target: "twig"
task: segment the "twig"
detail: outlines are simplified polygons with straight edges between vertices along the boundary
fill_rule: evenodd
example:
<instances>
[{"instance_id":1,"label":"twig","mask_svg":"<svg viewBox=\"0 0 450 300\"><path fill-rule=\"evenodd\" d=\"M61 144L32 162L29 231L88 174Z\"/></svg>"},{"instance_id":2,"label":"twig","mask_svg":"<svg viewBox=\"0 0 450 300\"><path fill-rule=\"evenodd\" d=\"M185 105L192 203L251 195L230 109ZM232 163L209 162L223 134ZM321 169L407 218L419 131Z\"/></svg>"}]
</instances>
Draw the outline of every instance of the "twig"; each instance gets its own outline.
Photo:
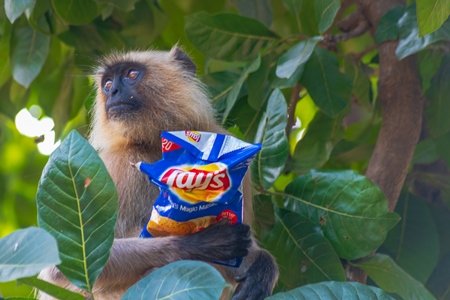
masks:
<instances>
[{"instance_id":1,"label":"twig","mask_svg":"<svg viewBox=\"0 0 450 300\"><path fill-rule=\"evenodd\" d=\"M299 94L301 90L301 86L297 83L293 88L292 91L288 108L288 118L286 128L286 134L288 137L292 128L295 124L295 111L296 105L299 99Z\"/></svg>"}]
</instances>

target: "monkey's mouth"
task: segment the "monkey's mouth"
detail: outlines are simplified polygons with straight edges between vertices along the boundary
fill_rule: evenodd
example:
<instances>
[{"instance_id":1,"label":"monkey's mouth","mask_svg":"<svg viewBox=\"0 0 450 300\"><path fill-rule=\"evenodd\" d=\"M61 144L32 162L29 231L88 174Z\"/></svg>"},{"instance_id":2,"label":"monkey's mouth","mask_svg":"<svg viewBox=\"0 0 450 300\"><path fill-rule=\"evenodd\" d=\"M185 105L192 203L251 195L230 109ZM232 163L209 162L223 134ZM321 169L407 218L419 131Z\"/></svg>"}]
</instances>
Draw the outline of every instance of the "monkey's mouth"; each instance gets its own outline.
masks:
<instances>
[{"instance_id":1,"label":"monkey's mouth","mask_svg":"<svg viewBox=\"0 0 450 300\"><path fill-rule=\"evenodd\" d=\"M121 115L125 113L129 113L137 111L140 109L140 105L138 103L129 101L121 100L117 101L113 101L106 104L106 110L110 116L117 116Z\"/></svg>"}]
</instances>

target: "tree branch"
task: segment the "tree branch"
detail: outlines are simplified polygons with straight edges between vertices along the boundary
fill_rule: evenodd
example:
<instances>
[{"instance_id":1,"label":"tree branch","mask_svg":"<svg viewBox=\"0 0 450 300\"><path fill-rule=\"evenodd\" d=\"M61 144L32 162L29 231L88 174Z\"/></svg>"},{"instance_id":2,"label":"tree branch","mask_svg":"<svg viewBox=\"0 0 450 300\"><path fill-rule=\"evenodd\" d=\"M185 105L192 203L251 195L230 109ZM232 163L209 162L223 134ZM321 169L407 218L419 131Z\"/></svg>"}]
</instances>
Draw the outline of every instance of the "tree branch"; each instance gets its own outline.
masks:
<instances>
[{"instance_id":1,"label":"tree branch","mask_svg":"<svg viewBox=\"0 0 450 300\"><path fill-rule=\"evenodd\" d=\"M394 210L408 170L421 130L423 107L424 103L421 88L418 72L417 59L416 55L412 55L399 61L396 56L395 50L399 41L388 41L379 45L379 66L378 96L382 110L382 126L365 176L373 181L383 191L387 198L390 212ZM405 5L405 1L395 0L359 0L359 8L367 18L371 34L374 35L380 18L388 11L397 5ZM357 268L351 267L348 271L348 278L354 281L365 283L368 276Z\"/></svg>"},{"instance_id":2,"label":"tree branch","mask_svg":"<svg viewBox=\"0 0 450 300\"><path fill-rule=\"evenodd\" d=\"M299 94L301 90L301 86L297 83L293 88L292 91L288 108L288 119L286 127L286 135L289 137L290 132L292 128L295 124L295 111L296 105L299 99Z\"/></svg>"}]
</instances>

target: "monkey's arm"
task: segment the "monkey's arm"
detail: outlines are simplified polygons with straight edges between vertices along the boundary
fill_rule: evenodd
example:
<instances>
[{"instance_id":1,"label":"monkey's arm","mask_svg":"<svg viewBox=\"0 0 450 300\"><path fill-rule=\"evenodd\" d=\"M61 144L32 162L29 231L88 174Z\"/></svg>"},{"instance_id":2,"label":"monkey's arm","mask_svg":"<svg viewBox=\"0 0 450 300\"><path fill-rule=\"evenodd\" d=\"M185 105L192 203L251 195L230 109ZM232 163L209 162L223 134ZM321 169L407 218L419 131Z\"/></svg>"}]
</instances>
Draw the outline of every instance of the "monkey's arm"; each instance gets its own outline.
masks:
<instances>
[{"instance_id":1,"label":"monkey's arm","mask_svg":"<svg viewBox=\"0 0 450 300\"><path fill-rule=\"evenodd\" d=\"M248 249L252 243L249 226L244 224L230 226L224 225L225 221L213 225L204 230L188 236L174 236L154 238L131 238L115 239L107 262L94 287L94 291L98 290L126 288L135 283L149 271L179 260L200 260L208 262L219 260L228 260L238 257L242 257L248 255ZM70 286L70 282L54 267L45 271L40 277L45 280L55 283L61 286Z\"/></svg>"}]
</instances>

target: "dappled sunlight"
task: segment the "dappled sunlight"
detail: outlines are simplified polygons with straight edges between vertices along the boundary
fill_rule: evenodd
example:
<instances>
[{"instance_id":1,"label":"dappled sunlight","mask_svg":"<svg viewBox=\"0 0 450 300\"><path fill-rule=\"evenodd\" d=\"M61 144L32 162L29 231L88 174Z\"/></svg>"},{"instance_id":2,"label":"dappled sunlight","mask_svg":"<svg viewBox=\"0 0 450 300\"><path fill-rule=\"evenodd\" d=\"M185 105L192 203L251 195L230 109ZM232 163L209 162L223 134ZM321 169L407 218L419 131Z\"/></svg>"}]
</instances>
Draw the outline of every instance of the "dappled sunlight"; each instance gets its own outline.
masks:
<instances>
[{"instance_id":1,"label":"dappled sunlight","mask_svg":"<svg viewBox=\"0 0 450 300\"><path fill-rule=\"evenodd\" d=\"M30 137L44 137L43 141L37 144L38 149L40 153L45 155L49 155L61 144L59 139L55 144L55 133L52 129L54 128L54 123L52 119L48 117L43 117L42 119L38 119L41 114L41 110L39 106L34 105L29 110L25 108L18 112L15 118L15 124L18 131L23 135Z\"/></svg>"}]
</instances>

